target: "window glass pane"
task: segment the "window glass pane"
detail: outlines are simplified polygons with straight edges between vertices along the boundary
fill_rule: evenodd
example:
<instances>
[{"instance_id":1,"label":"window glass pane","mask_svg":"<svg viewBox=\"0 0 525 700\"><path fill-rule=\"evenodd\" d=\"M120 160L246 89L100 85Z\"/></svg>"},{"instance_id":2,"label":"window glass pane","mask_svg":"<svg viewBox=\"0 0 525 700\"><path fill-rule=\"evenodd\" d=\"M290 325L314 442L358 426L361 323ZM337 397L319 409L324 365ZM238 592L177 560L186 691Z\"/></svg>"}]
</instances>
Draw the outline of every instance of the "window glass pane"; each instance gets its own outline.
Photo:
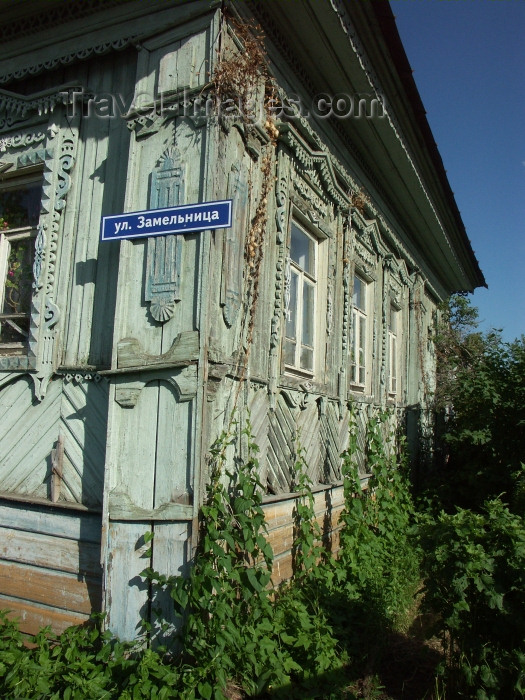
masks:
<instances>
[{"instance_id":1,"label":"window glass pane","mask_svg":"<svg viewBox=\"0 0 525 700\"><path fill-rule=\"evenodd\" d=\"M4 305L2 311L4 313L29 313L30 309L32 277L32 251L34 242L30 237L10 241L10 249L5 287Z\"/></svg>"},{"instance_id":2,"label":"window glass pane","mask_svg":"<svg viewBox=\"0 0 525 700\"><path fill-rule=\"evenodd\" d=\"M366 284L358 276L354 276L354 281L353 305L358 308L365 313L365 306L366 300L365 296L366 288Z\"/></svg>"},{"instance_id":3,"label":"window glass pane","mask_svg":"<svg viewBox=\"0 0 525 700\"><path fill-rule=\"evenodd\" d=\"M21 342L27 339L29 327L29 315L31 306L32 286L32 269L34 240L28 237L17 240L11 240L9 244L10 247L5 284L3 305L1 311L4 316L1 321L1 327L0 342Z\"/></svg>"},{"instance_id":4,"label":"window glass pane","mask_svg":"<svg viewBox=\"0 0 525 700\"><path fill-rule=\"evenodd\" d=\"M313 349L302 346L301 351L301 368L307 370L313 371Z\"/></svg>"},{"instance_id":5,"label":"window glass pane","mask_svg":"<svg viewBox=\"0 0 525 700\"><path fill-rule=\"evenodd\" d=\"M313 276L314 275L315 259L314 243L306 234L292 222L291 231L291 240L290 255L291 259L305 271Z\"/></svg>"},{"instance_id":6,"label":"window glass pane","mask_svg":"<svg viewBox=\"0 0 525 700\"><path fill-rule=\"evenodd\" d=\"M286 318L285 342L283 348L283 355L285 363L296 368L313 372L314 364L315 319L317 287L315 278L317 249L317 241L303 230L296 223L292 221L290 232L290 282L288 307Z\"/></svg>"},{"instance_id":7,"label":"window glass pane","mask_svg":"<svg viewBox=\"0 0 525 700\"><path fill-rule=\"evenodd\" d=\"M351 365L351 380L354 384L356 381L356 367L357 347L356 349L357 339L356 327L357 321L357 316L355 310L352 313L352 319L351 334L350 343Z\"/></svg>"},{"instance_id":8,"label":"window glass pane","mask_svg":"<svg viewBox=\"0 0 525 700\"><path fill-rule=\"evenodd\" d=\"M14 189L8 189L0 190L0 226L4 229L10 229L28 226L37 226L39 217L41 197L41 188L39 184L32 183L28 183L24 185L19 185Z\"/></svg>"},{"instance_id":9,"label":"window glass pane","mask_svg":"<svg viewBox=\"0 0 525 700\"><path fill-rule=\"evenodd\" d=\"M295 342L290 341L285 339L284 348L284 360L286 364L291 365L295 365L295 356L296 346Z\"/></svg>"},{"instance_id":10,"label":"window glass pane","mask_svg":"<svg viewBox=\"0 0 525 700\"><path fill-rule=\"evenodd\" d=\"M366 355L367 349L367 317L355 307L352 312L352 326L350 343L351 353L351 368L350 377L353 384L364 386L366 382L366 369L367 359Z\"/></svg>"},{"instance_id":11,"label":"window glass pane","mask_svg":"<svg viewBox=\"0 0 525 700\"><path fill-rule=\"evenodd\" d=\"M390 335L390 389L391 393L396 393L397 387L397 340L394 335Z\"/></svg>"},{"instance_id":12,"label":"window glass pane","mask_svg":"<svg viewBox=\"0 0 525 700\"><path fill-rule=\"evenodd\" d=\"M397 357L396 346L396 340L393 336L391 340L392 344L392 366L391 370L392 372L392 376L396 376Z\"/></svg>"},{"instance_id":13,"label":"window glass pane","mask_svg":"<svg viewBox=\"0 0 525 700\"><path fill-rule=\"evenodd\" d=\"M313 348L314 338L314 286L307 282L303 278L303 297L302 314L303 318L302 331L302 344L312 346Z\"/></svg>"},{"instance_id":14,"label":"window glass pane","mask_svg":"<svg viewBox=\"0 0 525 700\"><path fill-rule=\"evenodd\" d=\"M397 309L393 306L391 304L390 309L390 331L394 334L398 333L397 332Z\"/></svg>"},{"instance_id":15,"label":"window glass pane","mask_svg":"<svg viewBox=\"0 0 525 700\"><path fill-rule=\"evenodd\" d=\"M366 319L362 316L360 316L359 321L359 335L360 347L362 355L362 360L361 364L365 364L364 360L365 356L366 344Z\"/></svg>"},{"instance_id":16,"label":"window glass pane","mask_svg":"<svg viewBox=\"0 0 525 700\"><path fill-rule=\"evenodd\" d=\"M296 328L297 320L297 301L298 275L292 270L290 281L290 298L286 321L286 337L293 339L296 339L297 326Z\"/></svg>"}]
</instances>

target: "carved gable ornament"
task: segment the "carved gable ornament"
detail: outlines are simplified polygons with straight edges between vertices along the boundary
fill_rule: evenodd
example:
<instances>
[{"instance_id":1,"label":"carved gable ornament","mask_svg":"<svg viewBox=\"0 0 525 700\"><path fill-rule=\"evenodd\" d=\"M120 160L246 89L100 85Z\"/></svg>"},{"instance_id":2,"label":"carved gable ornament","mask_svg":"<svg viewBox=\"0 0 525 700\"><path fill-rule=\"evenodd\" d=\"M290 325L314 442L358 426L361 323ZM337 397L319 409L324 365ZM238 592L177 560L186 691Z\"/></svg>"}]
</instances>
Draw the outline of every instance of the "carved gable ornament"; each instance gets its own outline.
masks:
<instances>
[{"instance_id":1,"label":"carved gable ornament","mask_svg":"<svg viewBox=\"0 0 525 700\"><path fill-rule=\"evenodd\" d=\"M401 301L405 293L406 289L412 286L405 260L395 258L391 253L385 257L385 266L388 271L388 285L390 297L396 304L401 305Z\"/></svg>"},{"instance_id":2,"label":"carved gable ornament","mask_svg":"<svg viewBox=\"0 0 525 700\"><path fill-rule=\"evenodd\" d=\"M387 253L387 249L382 240L378 224L375 219L370 220L365 218L361 212L355 208L352 208L351 213L352 226L356 234L357 239L374 255L383 256Z\"/></svg>"},{"instance_id":3,"label":"carved gable ornament","mask_svg":"<svg viewBox=\"0 0 525 700\"><path fill-rule=\"evenodd\" d=\"M282 123L279 127L279 141L285 144L291 152L293 157L293 171L294 189L318 214L323 219L331 214L331 205L344 209L348 209L348 199L345 188L349 187L343 175L335 166L331 156L326 150L316 150L292 125ZM316 143L317 149L321 145Z\"/></svg>"},{"instance_id":4,"label":"carved gable ornament","mask_svg":"<svg viewBox=\"0 0 525 700\"><path fill-rule=\"evenodd\" d=\"M377 262L379 258L385 255L386 249L382 241L378 226L376 220L367 220L363 216L357 209L352 208L352 229L354 236L354 244L355 262L358 268L366 275L373 277Z\"/></svg>"}]
</instances>

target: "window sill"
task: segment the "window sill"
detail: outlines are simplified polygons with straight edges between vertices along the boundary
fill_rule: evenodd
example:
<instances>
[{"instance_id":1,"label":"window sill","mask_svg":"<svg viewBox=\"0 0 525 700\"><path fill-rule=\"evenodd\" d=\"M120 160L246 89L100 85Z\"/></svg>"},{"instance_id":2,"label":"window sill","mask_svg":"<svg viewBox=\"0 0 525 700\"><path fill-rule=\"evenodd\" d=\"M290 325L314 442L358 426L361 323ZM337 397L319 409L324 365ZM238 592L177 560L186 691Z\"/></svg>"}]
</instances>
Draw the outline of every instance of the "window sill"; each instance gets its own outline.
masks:
<instances>
[{"instance_id":1,"label":"window sill","mask_svg":"<svg viewBox=\"0 0 525 700\"><path fill-rule=\"evenodd\" d=\"M286 372L280 375L279 387L286 388L302 391L306 391L309 393L321 393L326 389L322 386L314 381L313 375L307 375L286 370Z\"/></svg>"},{"instance_id":2,"label":"window sill","mask_svg":"<svg viewBox=\"0 0 525 700\"><path fill-rule=\"evenodd\" d=\"M365 394L367 393L366 389L366 385L355 384L351 384L350 387L350 391L356 393Z\"/></svg>"},{"instance_id":3,"label":"window sill","mask_svg":"<svg viewBox=\"0 0 525 700\"><path fill-rule=\"evenodd\" d=\"M375 403L373 394L368 394L361 392L354 391L350 389L347 394L347 401L353 402L357 402L360 404L373 404Z\"/></svg>"},{"instance_id":4,"label":"window sill","mask_svg":"<svg viewBox=\"0 0 525 700\"><path fill-rule=\"evenodd\" d=\"M303 382L309 381L313 383L314 377L314 373L307 370L303 370L295 367L286 365L284 371L283 376L296 378Z\"/></svg>"}]
</instances>

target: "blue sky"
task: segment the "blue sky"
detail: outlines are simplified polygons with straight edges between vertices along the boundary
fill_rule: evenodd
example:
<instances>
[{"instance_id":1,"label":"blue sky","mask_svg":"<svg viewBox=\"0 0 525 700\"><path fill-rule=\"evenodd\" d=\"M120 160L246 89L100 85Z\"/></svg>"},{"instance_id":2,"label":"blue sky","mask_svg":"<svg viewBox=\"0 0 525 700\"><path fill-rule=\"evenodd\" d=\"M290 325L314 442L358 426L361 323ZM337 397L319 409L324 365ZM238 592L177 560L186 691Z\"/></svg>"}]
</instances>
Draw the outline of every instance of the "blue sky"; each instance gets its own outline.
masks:
<instances>
[{"instance_id":1,"label":"blue sky","mask_svg":"<svg viewBox=\"0 0 525 700\"><path fill-rule=\"evenodd\" d=\"M479 308L482 329L503 328L503 339L511 341L525 332L525 0L391 0L392 9L435 139L468 234L489 288L476 290L471 300Z\"/></svg>"}]
</instances>

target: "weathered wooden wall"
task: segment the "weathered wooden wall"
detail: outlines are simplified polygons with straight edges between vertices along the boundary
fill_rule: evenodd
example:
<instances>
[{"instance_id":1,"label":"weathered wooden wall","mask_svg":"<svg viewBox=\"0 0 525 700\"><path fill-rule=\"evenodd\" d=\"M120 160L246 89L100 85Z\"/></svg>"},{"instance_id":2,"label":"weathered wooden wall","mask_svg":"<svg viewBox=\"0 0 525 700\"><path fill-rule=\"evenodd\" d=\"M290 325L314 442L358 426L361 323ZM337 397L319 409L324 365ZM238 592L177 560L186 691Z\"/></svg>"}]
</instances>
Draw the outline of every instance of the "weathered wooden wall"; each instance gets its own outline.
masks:
<instances>
[{"instance_id":1,"label":"weathered wooden wall","mask_svg":"<svg viewBox=\"0 0 525 700\"><path fill-rule=\"evenodd\" d=\"M44 626L50 625L54 631L61 632L68 626L86 622L92 612L101 611L101 576L100 553L101 517L97 514L22 500L17 501L0 498L0 608L11 611L11 616L20 620L20 629L27 634L35 634Z\"/></svg>"},{"instance_id":2,"label":"weathered wooden wall","mask_svg":"<svg viewBox=\"0 0 525 700\"><path fill-rule=\"evenodd\" d=\"M0 522L4 536L1 554L0 586L1 604L21 617L21 629L28 634L49 623L57 631L86 620L91 612L102 608L101 534L109 384L97 371L110 367L117 277L118 245L99 250L100 215L122 209L126 172L120 153L129 141L129 131L121 119L91 119L81 99L52 113L42 111L40 117L3 135L7 140L3 157L18 170L31 163L42 167L43 207L39 225L43 235L40 280L36 280L28 374L19 357L1 358L9 371L0 374L0 497L5 495ZM132 93L134 85L129 69L130 55L125 54L48 72L39 78L28 78L22 85L28 94L70 83L104 93Z\"/></svg>"},{"instance_id":3,"label":"weathered wooden wall","mask_svg":"<svg viewBox=\"0 0 525 700\"><path fill-rule=\"evenodd\" d=\"M202 402L202 299L206 292L209 232L121 241L120 250L112 368L105 376L111 378L104 511L107 537L104 541L105 581L105 604L110 629L129 639L140 633L142 618L153 623L153 635L160 635L148 588L139 575L146 566L173 576L187 571L196 535L195 521L200 503L200 458ZM175 109L145 121L139 118L127 122L133 133L126 159L128 176L124 207L128 210L145 210L211 200L208 184L214 161L209 121L178 117ZM196 95L205 82L212 41L217 29L210 16L146 40L137 61L136 92L151 96L186 86ZM176 624L168 595L165 600L155 600L155 607L161 607L167 619ZM146 531L154 533L153 547L146 546L143 537Z\"/></svg>"},{"instance_id":4,"label":"weathered wooden wall","mask_svg":"<svg viewBox=\"0 0 525 700\"><path fill-rule=\"evenodd\" d=\"M241 430L250 421L259 454L270 538L276 557L275 584L291 574L294 465L300 451L316 491L316 513L324 534L337 552L337 518L342 506L341 453L348 444L349 403L357 406L360 469L365 476L366 419L388 406L394 423L402 423L406 406L424 403L432 391L432 345L429 337L436 301L403 242L402 232L383 215L381 194L370 183L370 203L352 207L348 194L360 190L360 168L336 132L324 125L317 130L304 120L282 123L272 139L263 123L255 128L199 111L197 103L206 90L220 35L223 47L236 45L220 14L204 3L180 4L169 18L141 17L151 30L138 47L127 36L124 49L103 57L77 56L72 63L10 85L27 94L69 83L99 95L165 97L163 113L148 105L142 114L104 115L78 101L74 115L61 103L7 132L3 157L18 169L21 162L41 165L44 185L40 243L43 272L36 282L29 356L19 359L0 356L0 481L2 544L0 551L0 603L22 615L24 631L31 632L48 620L56 630L86 619L91 610L106 609L110 629L126 639L139 635L143 618L153 623L153 635L159 638L149 588L139 574L146 566L173 575L186 573L196 544L198 511L202 500L210 447L235 416ZM314 372L300 374L284 366L282 347L289 282L290 225L294 217L319 239L318 319ZM231 229L102 243L98 240L101 215L232 198L235 217ZM367 341L371 356L364 385L356 388L350 381L353 279L363 274L373 291ZM387 309L393 299L400 311L400 386L395 395L388 391ZM256 269L251 268L247 240L260 201L267 198L262 257ZM280 90L295 90L296 78L284 55L278 55ZM169 599L156 601L174 624ZM145 532L154 532L153 545L144 540ZM243 458L243 441L239 437L237 457ZM264 173L264 157L270 159L269 175ZM57 453L64 450L57 473Z\"/></svg>"}]
</instances>

